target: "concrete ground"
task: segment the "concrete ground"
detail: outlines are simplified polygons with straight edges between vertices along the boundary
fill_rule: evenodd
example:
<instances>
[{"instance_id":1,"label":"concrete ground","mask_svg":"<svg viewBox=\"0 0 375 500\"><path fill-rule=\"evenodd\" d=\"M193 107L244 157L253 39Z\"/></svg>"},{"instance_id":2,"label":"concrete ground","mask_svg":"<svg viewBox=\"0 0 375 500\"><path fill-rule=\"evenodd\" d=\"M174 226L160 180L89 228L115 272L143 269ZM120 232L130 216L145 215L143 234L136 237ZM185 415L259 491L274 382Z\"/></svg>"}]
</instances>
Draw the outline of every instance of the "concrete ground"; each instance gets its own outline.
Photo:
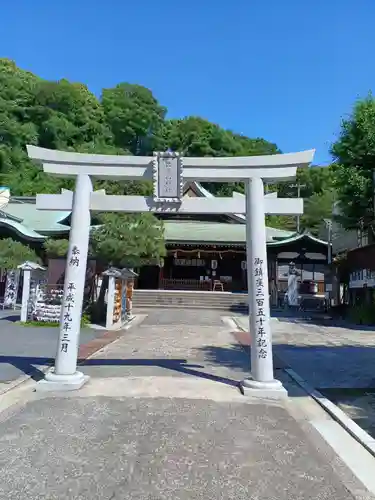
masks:
<instances>
[{"instance_id":1,"label":"concrete ground","mask_svg":"<svg viewBox=\"0 0 375 500\"><path fill-rule=\"evenodd\" d=\"M290 390L292 397L284 402L248 399L240 394L237 384L248 372L248 355L235 342L231 332L234 326L221 321L215 312L164 310L150 313L143 322L123 333L121 337L84 362L82 370L91 376L90 382L78 392L46 394L31 391L36 383L31 381L6 394L0 401L0 499L16 498L20 500L53 499L108 500L129 498L136 499L216 499L291 500L315 498L324 499L374 499L344 462L344 431L282 374L278 373ZM374 459L349 439L347 449L364 471L373 471ZM323 430L330 432L342 446L338 455L322 436Z\"/></svg>"}]
</instances>

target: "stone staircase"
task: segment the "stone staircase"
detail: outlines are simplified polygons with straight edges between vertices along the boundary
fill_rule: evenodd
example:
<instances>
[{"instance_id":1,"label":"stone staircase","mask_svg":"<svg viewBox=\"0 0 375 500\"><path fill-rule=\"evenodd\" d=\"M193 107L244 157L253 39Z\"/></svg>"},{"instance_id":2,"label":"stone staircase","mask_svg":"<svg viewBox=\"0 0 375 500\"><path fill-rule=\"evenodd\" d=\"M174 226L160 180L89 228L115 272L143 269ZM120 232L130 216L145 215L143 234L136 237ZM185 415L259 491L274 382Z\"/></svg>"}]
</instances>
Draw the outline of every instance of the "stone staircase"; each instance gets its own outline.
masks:
<instances>
[{"instance_id":1,"label":"stone staircase","mask_svg":"<svg viewBox=\"0 0 375 500\"><path fill-rule=\"evenodd\" d=\"M212 309L229 312L247 312L248 308L247 303L247 294L243 293L220 292L204 291L189 291L167 290L134 290L133 295L133 309L166 308L208 309Z\"/></svg>"}]
</instances>

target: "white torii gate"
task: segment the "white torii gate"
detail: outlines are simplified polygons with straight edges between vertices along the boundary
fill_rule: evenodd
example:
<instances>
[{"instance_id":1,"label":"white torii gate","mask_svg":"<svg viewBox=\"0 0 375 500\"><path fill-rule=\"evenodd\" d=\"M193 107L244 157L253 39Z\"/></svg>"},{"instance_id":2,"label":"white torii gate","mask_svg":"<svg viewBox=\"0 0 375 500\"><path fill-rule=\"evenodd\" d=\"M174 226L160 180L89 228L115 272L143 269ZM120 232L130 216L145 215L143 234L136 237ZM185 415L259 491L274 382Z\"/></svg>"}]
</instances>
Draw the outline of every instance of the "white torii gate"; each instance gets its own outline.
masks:
<instances>
[{"instance_id":1,"label":"white torii gate","mask_svg":"<svg viewBox=\"0 0 375 500\"><path fill-rule=\"evenodd\" d=\"M251 338L251 375L242 382L243 393L251 395L276 398L285 396L286 392L280 381L274 379L270 323L265 214L299 215L303 213L303 199L285 199L264 195L263 179L269 183L295 179L297 167L306 167L312 162L315 150L311 150L295 153L248 157L191 158L173 152L159 153L146 157L84 154L51 150L27 145L28 157L42 163L45 172L55 176L76 177L75 193L63 190L61 194L37 194L37 209L72 211L68 253L60 325L60 333L54 369L38 384L38 390L78 390L89 378L77 370L77 360L90 227L90 211L120 211L124 212L246 214L247 269L248 277L249 323ZM190 180L213 182L245 182L246 197L235 195L231 198L183 198L183 183ZM104 191L93 192L91 178L118 180L153 180L154 196L149 197L135 196L106 195Z\"/></svg>"}]
</instances>

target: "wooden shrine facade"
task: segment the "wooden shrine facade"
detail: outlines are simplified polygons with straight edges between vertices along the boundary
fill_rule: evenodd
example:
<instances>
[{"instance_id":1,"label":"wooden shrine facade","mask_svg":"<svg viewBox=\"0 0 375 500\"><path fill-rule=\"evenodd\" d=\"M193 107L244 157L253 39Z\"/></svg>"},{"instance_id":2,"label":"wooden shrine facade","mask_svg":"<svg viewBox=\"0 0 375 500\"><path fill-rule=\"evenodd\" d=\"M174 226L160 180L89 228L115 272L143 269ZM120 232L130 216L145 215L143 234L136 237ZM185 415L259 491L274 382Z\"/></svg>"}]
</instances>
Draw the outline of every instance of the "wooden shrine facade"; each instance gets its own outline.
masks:
<instances>
[{"instance_id":1,"label":"wooden shrine facade","mask_svg":"<svg viewBox=\"0 0 375 500\"><path fill-rule=\"evenodd\" d=\"M167 245L167 254L162 267L156 267L148 266L141 269L137 287L142 288L174 290L220 290L234 292L247 292L246 246L212 245L198 245L194 247L186 245ZM327 243L307 234L293 236L277 242L270 243L267 248L268 260L268 275L271 288L281 293L287 289L289 264L293 262L299 276L299 281L314 281L318 287L318 293L324 294L324 284L328 269L327 262Z\"/></svg>"}]
</instances>

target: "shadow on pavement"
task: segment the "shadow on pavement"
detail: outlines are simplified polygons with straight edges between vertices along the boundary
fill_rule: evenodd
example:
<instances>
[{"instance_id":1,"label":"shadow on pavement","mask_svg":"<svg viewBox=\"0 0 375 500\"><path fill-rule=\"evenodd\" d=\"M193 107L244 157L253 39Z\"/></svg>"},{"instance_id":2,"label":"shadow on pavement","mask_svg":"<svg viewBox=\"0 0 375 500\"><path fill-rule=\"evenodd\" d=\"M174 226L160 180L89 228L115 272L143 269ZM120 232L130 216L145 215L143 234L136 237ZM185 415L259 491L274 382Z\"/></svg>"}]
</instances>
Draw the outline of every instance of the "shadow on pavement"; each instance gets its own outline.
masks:
<instances>
[{"instance_id":1,"label":"shadow on pavement","mask_svg":"<svg viewBox=\"0 0 375 500\"><path fill-rule=\"evenodd\" d=\"M8 315L0 317L0 321L5 321L13 323L20 321L20 315L18 314L8 314Z\"/></svg>"},{"instance_id":2,"label":"shadow on pavement","mask_svg":"<svg viewBox=\"0 0 375 500\"><path fill-rule=\"evenodd\" d=\"M276 344L274 348L275 360L275 369L283 368L277 364L277 357L281 358L283 362L283 367L290 367L312 386L322 392L337 404L347 404L353 408L353 413L357 413L361 421L361 427L368 428L363 424L364 419L375 420L375 396L372 400L372 404L363 409L361 397L368 399L369 393L375 393L375 371L374 367L375 351L375 346L365 346L347 345L333 346L321 345L299 346L284 344ZM242 379L245 374L249 373L250 363L250 348L235 343L230 346L221 347L215 346L206 346L199 349L203 356L201 361L167 358L157 359L138 358L124 359L94 358L79 361L80 366L90 367L105 366L141 367L143 366L156 367L195 377L206 379L233 387L239 387L239 382L236 378ZM43 357L9 356L0 356L0 363L6 363L11 364L30 376L37 381L43 377L43 373L38 367L53 365L53 358ZM221 376L210 369L214 366L233 369L233 376ZM294 394L306 396L304 392Z\"/></svg>"},{"instance_id":3,"label":"shadow on pavement","mask_svg":"<svg viewBox=\"0 0 375 500\"><path fill-rule=\"evenodd\" d=\"M197 370L206 368L202 365L198 364L191 364L185 359L128 359L109 359L91 358L93 359L79 360L79 366L128 366L126 367L152 366L175 371L184 374L206 379L231 386L238 387L239 382L229 378ZM40 380L44 377L44 373L36 367L46 365L53 365L54 360L50 358L29 357L17 356L0 356L0 363L6 363L11 364L28 375L36 381Z\"/></svg>"},{"instance_id":4,"label":"shadow on pavement","mask_svg":"<svg viewBox=\"0 0 375 500\"><path fill-rule=\"evenodd\" d=\"M86 360L79 364L83 366L133 366L137 367L142 366L152 366L174 371L184 374L206 379L231 386L238 387L239 382L230 378L212 374L206 371L202 371L198 370L206 367L200 364L191 364L185 359L135 359L102 359L96 358Z\"/></svg>"},{"instance_id":5,"label":"shadow on pavement","mask_svg":"<svg viewBox=\"0 0 375 500\"><path fill-rule=\"evenodd\" d=\"M246 346L241 346L240 344L234 343L229 347L205 346L198 349L203 353L205 358L209 363L233 369L241 369L247 371L249 370L249 364L250 348Z\"/></svg>"},{"instance_id":6,"label":"shadow on pavement","mask_svg":"<svg viewBox=\"0 0 375 500\"><path fill-rule=\"evenodd\" d=\"M37 366L51 366L54 362L53 358L36 357L18 356L14 356L2 355L0 358L0 364L8 364L12 365L26 375L29 375L33 380L38 381L44 377L44 372Z\"/></svg>"}]
</instances>

